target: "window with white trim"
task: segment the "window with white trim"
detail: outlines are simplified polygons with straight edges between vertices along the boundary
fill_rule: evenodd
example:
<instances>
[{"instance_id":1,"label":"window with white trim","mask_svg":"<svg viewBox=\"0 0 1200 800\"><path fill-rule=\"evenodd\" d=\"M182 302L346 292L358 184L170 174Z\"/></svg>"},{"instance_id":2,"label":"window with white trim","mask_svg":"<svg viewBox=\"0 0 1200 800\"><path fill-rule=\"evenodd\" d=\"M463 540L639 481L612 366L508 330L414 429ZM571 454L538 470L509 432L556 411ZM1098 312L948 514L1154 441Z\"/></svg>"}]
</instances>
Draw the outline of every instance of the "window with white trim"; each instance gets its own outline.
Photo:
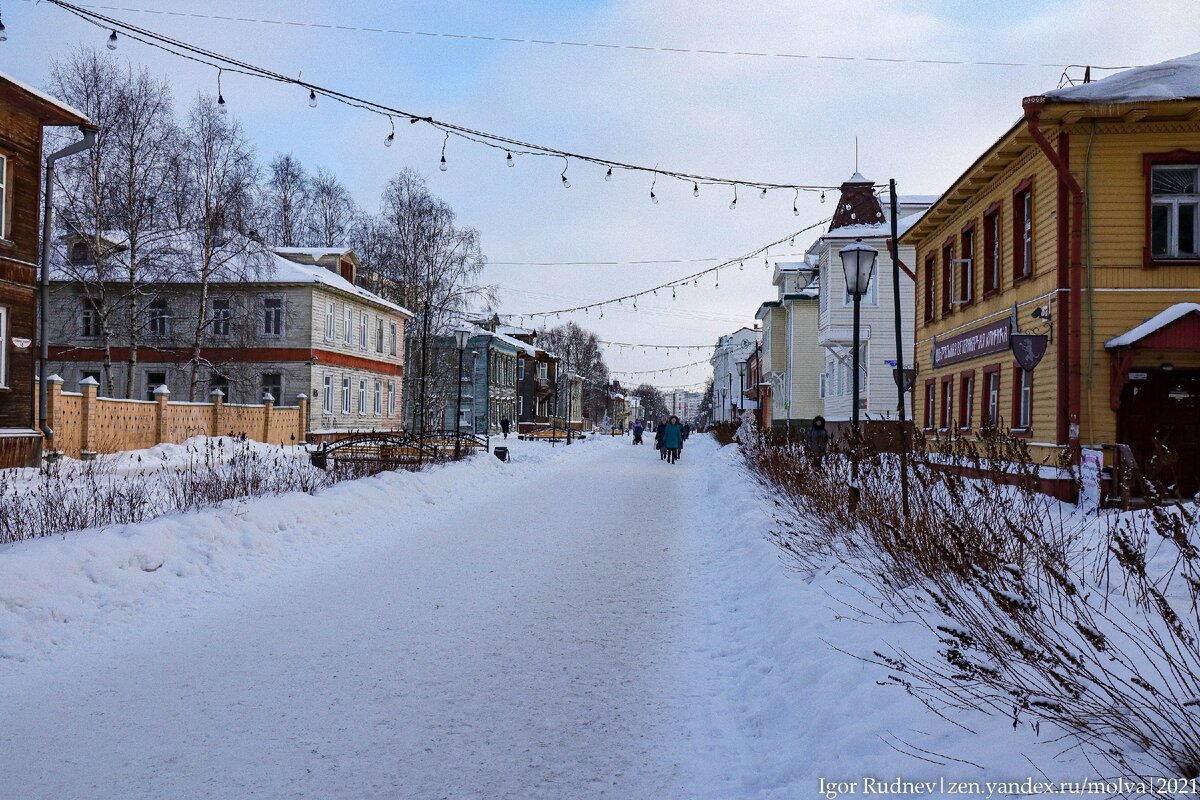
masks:
<instances>
[{"instance_id":1,"label":"window with white trim","mask_svg":"<svg viewBox=\"0 0 1200 800\"><path fill-rule=\"evenodd\" d=\"M351 413L352 404L351 391L351 379L347 376L342 377L342 411L345 415Z\"/></svg>"},{"instance_id":2,"label":"window with white trim","mask_svg":"<svg viewBox=\"0 0 1200 800\"><path fill-rule=\"evenodd\" d=\"M358 413L364 416L367 412L367 380L364 378L359 380L358 409Z\"/></svg>"},{"instance_id":3,"label":"window with white trim","mask_svg":"<svg viewBox=\"0 0 1200 800\"><path fill-rule=\"evenodd\" d=\"M394 381L389 381L387 386L388 404L388 416L393 418L396 414L396 385Z\"/></svg>"},{"instance_id":4,"label":"window with white trim","mask_svg":"<svg viewBox=\"0 0 1200 800\"><path fill-rule=\"evenodd\" d=\"M326 309L325 334L326 341L335 339L335 302L332 300L327 300Z\"/></svg>"},{"instance_id":5,"label":"window with white trim","mask_svg":"<svg viewBox=\"0 0 1200 800\"><path fill-rule=\"evenodd\" d=\"M5 239L10 239L8 204L9 185L8 174L8 158L0 154L0 238Z\"/></svg>"},{"instance_id":6,"label":"window with white trim","mask_svg":"<svg viewBox=\"0 0 1200 800\"><path fill-rule=\"evenodd\" d=\"M390 323L390 343L389 354L392 356L398 356L398 324L394 321Z\"/></svg>"},{"instance_id":7,"label":"window with white trim","mask_svg":"<svg viewBox=\"0 0 1200 800\"><path fill-rule=\"evenodd\" d=\"M984 422L985 425L990 427L998 424L999 414L1000 376L999 370L987 374L987 418Z\"/></svg>"},{"instance_id":8,"label":"window with white trim","mask_svg":"<svg viewBox=\"0 0 1200 800\"><path fill-rule=\"evenodd\" d=\"M384 353L384 321L382 317L378 317L377 320L376 345L376 352L380 354Z\"/></svg>"},{"instance_id":9,"label":"window with white trim","mask_svg":"<svg viewBox=\"0 0 1200 800\"><path fill-rule=\"evenodd\" d=\"M169 335L170 329L168 308L166 299L160 297L155 299L148 305L148 326L150 335L162 337Z\"/></svg>"},{"instance_id":10,"label":"window with white trim","mask_svg":"<svg viewBox=\"0 0 1200 800\"><path fill-rule=\"evenodd\" d=\"M383 407L382 390L382 382L377 380L374 383L374 414L377 416L382 416Z\"/></svg>"},{"instance_id":11,"label":"window with white trim","mask_svg":"<svg viewBox=\"0 0 1200 800\"><path fill-rule=\"evenodd\" d=\"M1032 392L1032 380L1031 371L1019 369L1019 393L1017 428L1028 430L1031 426Z\"/></svg>"},{"instance_id":12,"label":"window with white trim","mask_svg":"<svg viewBox=\"0 0 1200 800\"><path fill-rule=\"evenodd\" d=\"M343 317L343 324L344 330L343 334L346 344L352 344L353 340L353 333L352 310L348 303L344 308Z\"/></svg>"},{"instance_id":13,"label":"window with white trim","mask_svg":"<svg viewBox=\"0 0 1200 800\"><path fill-rule=\"evenodd\" d=\"M362 312L360 315L360 339L359 344L360 348L365 349L368 347L368 316L366 312Z\"/></svg>"},{"instance_id":14,"label":"window with white trim","mask_svg":"<svg viewBox=\"0 0 1200 800\"><path fill-rule=\"evenodd\" d=\"M525 379L525 359L520 359L518 363L518 379L522 381Z\"/></svg>"},{"instance_id":15,"label":"window with white trim","mask_svg":"<svg viewBox=\"0 0 1200 800\"><path fill-rule=\"evenodd\" d=\"M212 325L211 323L212 335L220 337L228 337L232 331L232 308L231 299L227 297L217 297L210 300Z\"/></svg>"},{"instance_id":16,"label":"window with white trim","mask_svg":"<svg viewBox=\"0 0 1200 800\"><path fill-rule=\"evenodd\" d=\"M332 392L333 382L333 375L326 373L323 379L323 401L322 408L325 413L333 413L333 396Z\"/></svg>"},{"instance_id":17,"label":"window with white trim","mask_svg":"<svg viewBox=\"0 0 1200 800\"><path fill-rule=\"evenodd\" d=\"M101 305L99 300L88 297L81 297L80 336L87 338L99 337L102 331L101 322Z\"/></svg>"},{"instance_id":18,"label":"window with white trim","mask_svg":"<svg viewBox=\"0 0 1200 800\"><path fill-rule=\"evenodd\" d=\"M1198 167L1193 165L1152 166L1151 183L1151 251L1154 258L1196 259L1200 255L1200 182L1197 177Z\"/></svg>"},{"instance_id":19,"label":"window with white trim","mask_svg":"<svg viewBox=\"0 0 1200 800\"><path fill-rule=\"evenodd\" d=\"M283 314L283 298L264 298L262 308L262 335L269 337L281 337L284 331Z\"/></svg>"}]
</instances>

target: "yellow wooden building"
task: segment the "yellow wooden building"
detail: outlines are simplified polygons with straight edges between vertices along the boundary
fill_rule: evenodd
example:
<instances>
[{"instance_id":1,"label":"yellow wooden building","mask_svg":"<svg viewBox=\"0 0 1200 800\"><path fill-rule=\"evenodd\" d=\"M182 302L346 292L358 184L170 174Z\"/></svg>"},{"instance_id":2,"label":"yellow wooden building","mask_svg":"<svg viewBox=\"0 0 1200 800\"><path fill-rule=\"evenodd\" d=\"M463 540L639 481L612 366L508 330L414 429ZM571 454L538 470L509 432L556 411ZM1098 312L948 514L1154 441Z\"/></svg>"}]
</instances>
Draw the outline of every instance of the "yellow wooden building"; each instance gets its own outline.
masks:
<instances>
[{"instance_id":1,"label":"yellow wooden building","mask_svg":"<svg viewBox=\"0 0 1200 800\"><path fill-rule=\"evenodd\" d=\"M917 279L914 420L929 433L973 436L982 428L1001 426L1027 439L1035 456L1055 465L1064 454L1076 462L1092 448L1103 450L1105 463L1117 472L1137 466L1171 482L1183 496L1200 491L1200 54L1123 72L1105 79L1023 99L1022 117L970 166L901 240L916 247ZM1046 471L1052 490L1069 495L1068 476Z\"/></svg>"}]
</instances>

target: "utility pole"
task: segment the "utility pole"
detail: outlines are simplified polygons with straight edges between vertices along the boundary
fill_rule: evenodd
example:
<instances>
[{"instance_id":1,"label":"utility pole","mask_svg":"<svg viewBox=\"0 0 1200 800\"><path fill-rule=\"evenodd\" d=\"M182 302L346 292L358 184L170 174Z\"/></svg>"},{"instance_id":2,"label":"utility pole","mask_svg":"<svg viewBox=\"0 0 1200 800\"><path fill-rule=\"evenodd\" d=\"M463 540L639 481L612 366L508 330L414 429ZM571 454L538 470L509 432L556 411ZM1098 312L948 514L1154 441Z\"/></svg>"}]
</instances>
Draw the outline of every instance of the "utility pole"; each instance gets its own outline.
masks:
<instances>
[{"instance_id":1,"label":"utility pole","mask_svg":"<svg viewBox=\"0 0 1200 800\"><path fill-rule=\"evenodd\" d=\"M908 439L905 396L906 385L902 323L900 279L900 263L898 245L898 200L895 180L891 178L889 182L891 217L891 247L896 348L896 380L898 396L897 412L900 429L900 471L902 508L905 521L909 518L908 477Z\"/></svg>"}]
</instances>

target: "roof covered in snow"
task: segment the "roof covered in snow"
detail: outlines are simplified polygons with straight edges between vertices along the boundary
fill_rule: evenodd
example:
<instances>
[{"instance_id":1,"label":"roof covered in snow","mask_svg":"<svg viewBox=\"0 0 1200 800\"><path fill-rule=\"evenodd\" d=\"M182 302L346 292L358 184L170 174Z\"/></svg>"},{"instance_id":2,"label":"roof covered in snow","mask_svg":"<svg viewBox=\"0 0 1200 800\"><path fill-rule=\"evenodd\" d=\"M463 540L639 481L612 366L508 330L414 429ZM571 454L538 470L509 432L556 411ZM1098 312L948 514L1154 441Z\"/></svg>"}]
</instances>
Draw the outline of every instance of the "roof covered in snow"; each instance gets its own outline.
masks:
<instances>
[{"instance_id":1,"label":"roof covered in snow","mask_svg":"<svg viewBox=\"0 0 1200 800\"><path fill-rule=\"evenodd\" d=\"M891 236L891 227L890 222L880 222L882 223L849 225L836 228L822 235L821 239L848 239L881 237L886 238ZM898 235L902 235L921 219L927 209L899 218L897 225Z\"/></svg>"},{"instance_id":2,"label":"roof covered in snow","mask_svg":"<svg viewBox=\"0 0 1200 800\"><path fill-rule=\"evenodd\" d=\"M87 115L75 108L3 72L0 72L0 88L22 95L26 103L35 107L43 124L52 125L88 125L90 121Z\"/></svg>"},{"instance_id":3,"label":"roof covered in snow","mask_svg":"<svg viewBox=\"0 0 1200 800\"><path fill-rule=\"evenodd\" d=\"M1105 344L1106 349L1113 349L1132 346L1142 339L1176 322L1189 314L1194 313L1200 314L1200 303L1186 302L1173 305L1139 325L1120 335L1107 340Z\"/></svg>"},{"instance_id":4,"label":"roof covered in snow","mask_svg":"<svg viewBox=\"0 0 1200 800\"><path fill-rule=\"evenodd\" d=\"M1045 93L1045 97L1058 102L1119 103L1166 101L1200 98L1200 52L1155 64L1135 67L1109 76L1094 82L1056 89Z\"/></svg>"}]
</instances>

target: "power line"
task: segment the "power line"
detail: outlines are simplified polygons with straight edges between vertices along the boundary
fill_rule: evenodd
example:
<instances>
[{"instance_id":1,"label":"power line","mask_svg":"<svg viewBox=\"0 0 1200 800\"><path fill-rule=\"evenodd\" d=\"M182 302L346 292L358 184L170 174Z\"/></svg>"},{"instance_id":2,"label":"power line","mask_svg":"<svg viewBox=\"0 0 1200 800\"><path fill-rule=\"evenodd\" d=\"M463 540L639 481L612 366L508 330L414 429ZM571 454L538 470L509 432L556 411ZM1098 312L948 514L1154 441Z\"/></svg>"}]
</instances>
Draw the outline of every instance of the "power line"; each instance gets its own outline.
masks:
<instances>
[{"instance_id":1,"label":"power line","mask_svg":"<svg viewBox=\"0 0 1200 800\"><path fill-rule=\"evenodd\" d=\"M1011 68L1081 68L1086 65L1076 64L873 56L857 56L811 53L758 51L727 48L706 48L602 42L589 42L439 31L411 30L295 20L216 15L190 11L174 11L88 3L75 3L81 8L227 22L246 23L428 38L438 38L464 42L488 42L576 48L592 48L613 52L655 52L685 55L702 55L799 60L937 65L1006 67ZM1090 65L1095 70L1120 70L1138 65L1108 66Z\"/></svg>"},{"instance_id":2,"label":"power line","mask_svg":"<svg viewBox=\"0 0 1200 800\"><path fill-rule=\"evenodd\" d=\"M651 201L658 202L653 188L660 177L693 183L693 193L698 195L700 184L732 188L731 210L736 208L739 188L756 190L764 197L769 190L795 191L796 195L793 206L794 214L799 214L797 203L799 192L820 192L836 190L839 186L736 179L653 167L570 151L475 129L407 111L359 96L279 73L91 10L65 0L44 0L47 4L60 8L100 28L113 30L109 40L115 45L116 31L120 30L129 38L180 58L203 64L221 72L230 72L308 89L309 105L315 105L319 96L388 118L394 127L395 118L406 119L411 123L424 123L444 134L440 168L447 170L446 148L451 136L506 152L506 160L511 166L514 155L563 159L562 183L565 188L571 187L567 175L572 159L607 168L605 179L610 181L614 169L654 175L650 190Z\"/></svg>"},{"instance_id":3,"label":"power line","mask_svg":"<svg viewBox=\"0 0 1200 800\"><path fill-rule=\"evenodd\" d=\"M544 322L549 316L560 316L564 313L599 309L603 318L603 307L613 305L621 305L626 301L630 301L634 310L637 310L637 298L649 295L657 295L658 290L670 290L674 299L675 289L689 282L697 285L699 277L714 273L717 277L716 287L719 288L719 270L736 264L740 269L744 269L744 262L757 258L770 248L793 240L798 236L831 221L832 216L805 227L742 256L733 258L716 265L686 276L643 290L596 302L565 308L521 314L510 314L500 315L512 318L531 318L542 317Z\"/></svg>"}]
</instances>

